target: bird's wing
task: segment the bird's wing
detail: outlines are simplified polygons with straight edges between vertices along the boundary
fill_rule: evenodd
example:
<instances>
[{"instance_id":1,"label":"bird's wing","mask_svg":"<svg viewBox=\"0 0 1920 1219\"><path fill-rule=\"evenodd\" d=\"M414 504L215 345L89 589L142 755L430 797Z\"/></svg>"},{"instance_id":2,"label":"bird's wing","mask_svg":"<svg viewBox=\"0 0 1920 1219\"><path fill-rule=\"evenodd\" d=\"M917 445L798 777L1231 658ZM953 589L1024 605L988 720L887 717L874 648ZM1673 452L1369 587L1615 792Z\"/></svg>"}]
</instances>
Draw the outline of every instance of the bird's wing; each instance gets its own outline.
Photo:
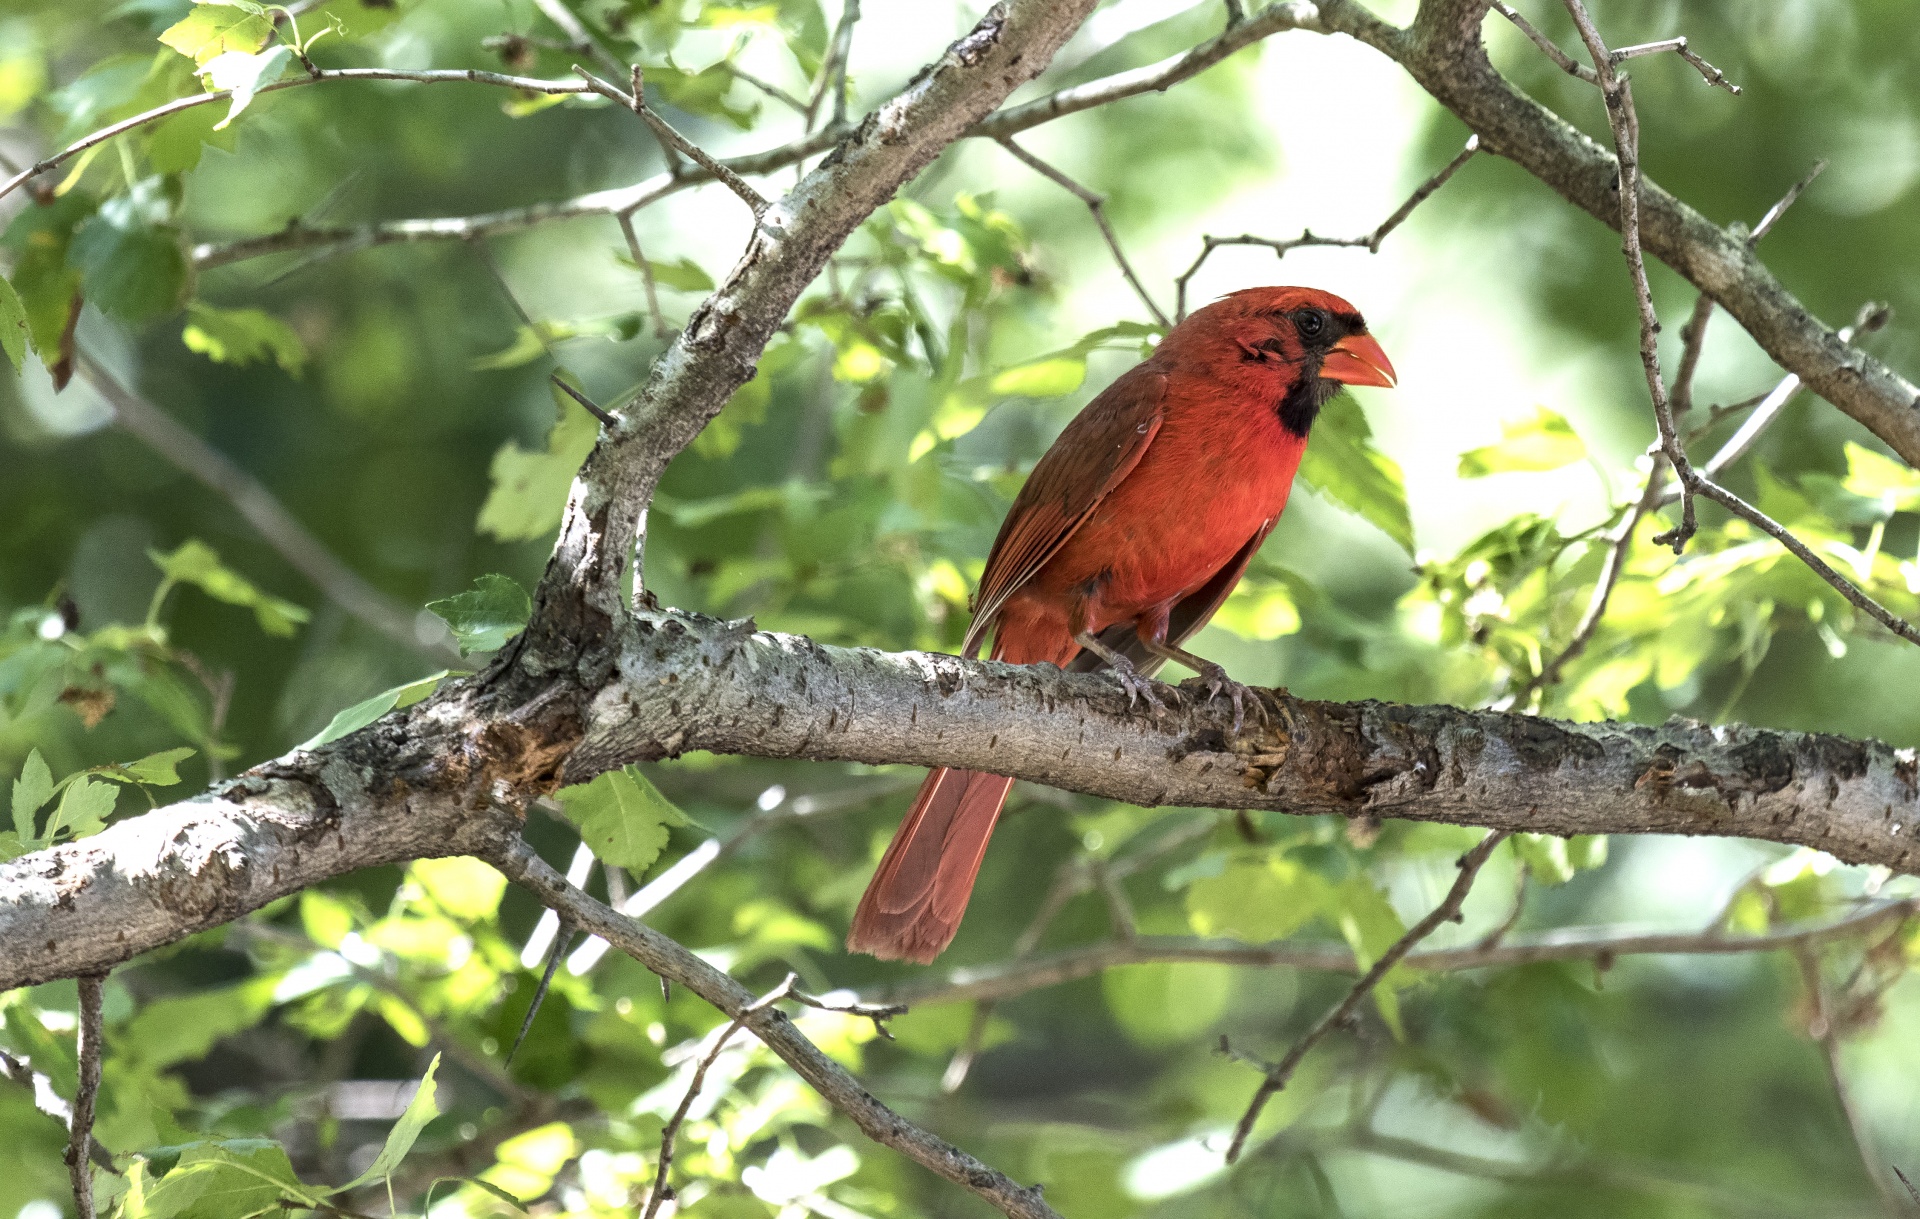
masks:
<instances>
[{"instance_id":1,"label":"bird's wing","mask_svg":"<svg viewBox=\"0 0 1920 1219\"><path fill-rule=\"evenodd\" d=\"M1137 465L1163 422L1166 375L1142 364L1120 377L1077 415L1035 467L1003 523L987 563L976 598L975 615L962 654L973 655L1005 603L1059 550L1111 490Z\"/></svg>"},{"instance_id":2,"label":"bird's wing","mask_svg":"<svg viewBox=\"0 0 1920 1219\"><path fill-rule=\"evenodd\" d=\"M1167 642L1178 647L1202 628L1221 607L1278 521L1278 516L1268 519L1239 550L1203 585L1176 603L1169 615ZM1108 647L1126 656L1143 675L1152 675L1165 663L1164 659L1149 653L1141 643L1133 622L1114 624L1098 636ZM1105 663L1091 652L1082 650L1067 667L1071 671L1089 671L1105 667Z\"/></svg>"}]
</instances>

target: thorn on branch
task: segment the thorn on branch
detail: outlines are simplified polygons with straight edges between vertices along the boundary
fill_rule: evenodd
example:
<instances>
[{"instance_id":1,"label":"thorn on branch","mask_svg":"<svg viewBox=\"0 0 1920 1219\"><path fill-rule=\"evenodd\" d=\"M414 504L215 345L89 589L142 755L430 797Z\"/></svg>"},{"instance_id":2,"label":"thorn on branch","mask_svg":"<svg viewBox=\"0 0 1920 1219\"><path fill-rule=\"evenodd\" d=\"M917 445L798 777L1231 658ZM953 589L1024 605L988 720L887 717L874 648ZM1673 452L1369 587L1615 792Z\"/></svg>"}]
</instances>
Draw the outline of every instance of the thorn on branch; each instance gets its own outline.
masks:
<instances>
[{"instance_id":1,"label":"thorn on branch","mask_svg":"<svg viewBox=\"0 0 1920 1219\"><path fill-rule=\"evenodd\" d=\"M1815 162L1807 174L1794 184L1763 216L1746 239L1749 248L1755 247L1820 174L1828 167L1828 161L1822 159Z\"/></svg>"},{"instance_id":2,"label":"thorn on branch","mask_svg":"<svg viewBox=\"0 0 1920 1219\"><path fill-rule=\"evenodd\" d=\"M584 394L561 378L558 372L550 373L550 381L605 425L611 428L617 426L618 418L600 407Z\"/></svg>"},{"instance_id":3,"label":"thorn on branch","mask_svg":"<svg viewBox=\"0 0 1920 1219\"><path fill-rule=\"evenodd\" d=\"M1225 1159L1230 1164L1238 1160L1257 1120L1269 1100L1284 1088L1309 1051L1331 1032L1355 1019L1360 1004L1413 948L1443 923L1460 918L1462 905L1482 867L1512 831L1500 830L1491 832L1456 862L1460 873L1443 901L1390 946L1344 997L1319 1019L1279 1062L1271 1064L1234 1052L1225 1036L1220 1039L1220 1052L1260 1068L1266 1076L1237 1124Z\"/></svg>"},{"instance_id":4,"label":"thorn on branch","mask_svg":"<svg viewBox=\"0 0 1920 1219\"><path fill-rule=\"evenodd\" d=\"M503 1061L503 1065L509 1065L530 1031L534 1019L547 994L560 962L574 935L574 928L572 924L562 919L550 949L543 973L518 1032Z\"/></svg>"}]
</instances>

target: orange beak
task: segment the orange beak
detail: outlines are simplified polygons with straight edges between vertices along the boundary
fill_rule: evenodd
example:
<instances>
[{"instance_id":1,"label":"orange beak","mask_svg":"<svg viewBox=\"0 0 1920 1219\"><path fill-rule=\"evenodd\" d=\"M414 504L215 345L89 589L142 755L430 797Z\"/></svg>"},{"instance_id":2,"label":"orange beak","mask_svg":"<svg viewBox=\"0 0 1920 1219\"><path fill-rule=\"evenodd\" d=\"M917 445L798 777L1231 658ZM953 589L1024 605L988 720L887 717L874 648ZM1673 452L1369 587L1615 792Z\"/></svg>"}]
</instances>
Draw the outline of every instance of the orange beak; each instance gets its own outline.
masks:
<instances>
[{"instance_id":1,"label":"orange beak","mask_svg":"<svg viewBox=\"0 0 1920 1219\"><path fill-rule=\"evenodd\" d=\"M1322 363L1319 376L1323 379L1354 385L1392 388L1397 384L1397 377L1387 355L1374 338L1363 333L1349 335L1335 344Z\"/></svg>"}]
</instances>

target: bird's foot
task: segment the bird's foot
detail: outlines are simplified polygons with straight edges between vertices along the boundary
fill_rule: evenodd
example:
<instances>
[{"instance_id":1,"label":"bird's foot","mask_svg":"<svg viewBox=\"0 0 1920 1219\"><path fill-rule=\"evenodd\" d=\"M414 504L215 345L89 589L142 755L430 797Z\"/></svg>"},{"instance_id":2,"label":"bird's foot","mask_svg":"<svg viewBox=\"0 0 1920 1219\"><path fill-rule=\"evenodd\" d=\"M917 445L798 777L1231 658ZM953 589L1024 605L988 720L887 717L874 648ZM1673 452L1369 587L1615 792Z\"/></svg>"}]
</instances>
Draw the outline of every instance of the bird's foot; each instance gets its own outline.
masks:
<instances>
[{"instance_id":1,"label":"bird's foot","mask_svg":"<svg viewBox=\"0 0 1920 1219\"><path fill-rule=\"evenodd\" d=\"M1244 726L1246 707L1250 703L1263 725L1269 722L1266 705L1256 690L1232 679L1220 664L1207 662L1199 675L1181 683L1181 688L1203 691L1207 701L1225 694L1234 710L1233 730L1237 735Z\"/></svg>"},{"instance_id":2,"label":"bird's foot","mask_svg":"<svg viewBox=\"0 0 1920 1219\"><path fill-rule=\"evenodd\" d=\"M1157 713L1165 711L1165 705L1153 688L1159 683L1140 674L1124 657L1120 657L1122 664L1110 664L1110 671L1127 693L1129 710L1139 701L1143 700Z\"/></svg>"}]
</instances>

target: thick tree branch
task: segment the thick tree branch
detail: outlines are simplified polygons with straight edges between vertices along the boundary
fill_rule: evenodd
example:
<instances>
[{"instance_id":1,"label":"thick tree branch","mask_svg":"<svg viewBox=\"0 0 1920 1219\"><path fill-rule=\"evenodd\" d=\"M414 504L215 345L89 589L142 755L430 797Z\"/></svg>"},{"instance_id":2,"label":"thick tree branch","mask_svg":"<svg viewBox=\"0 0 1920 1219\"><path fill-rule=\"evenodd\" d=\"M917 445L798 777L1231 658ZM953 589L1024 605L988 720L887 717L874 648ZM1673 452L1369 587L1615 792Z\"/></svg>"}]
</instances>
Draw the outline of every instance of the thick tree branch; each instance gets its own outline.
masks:
<instances>
[{"instance_id":1,"label":"thick tree branch","mask_svg":"<svg viewBox=\"0 0 1920 1219\"><path fill-rule=\"evenodd\" d=\"M0 989L97 971L340 873L401 859L475 853L476 806L515 803L615 766L699 749L746 755L982 769L1131 803L1392 817L1547 833L1663 833L1734 836L1812 846L1846 860L1920 873L1920 762L1913 751L1833 736L1669 720L1665 725L1581 724L1454 707L1285 701L1292 727L1252 726L1234 736L1228 710L1188 706L1157 716L1129 713L1124 690L1107 678L929 654L835 648L691 614L642 613L620 640L617 657L587 656L544 686L478 678L446 683L446 692L318 753L296 753L186 802L111 826L104 834L0 864ZM580 673L606 675L596 686L576 685Z\"/></svg>"}]
</instances>

